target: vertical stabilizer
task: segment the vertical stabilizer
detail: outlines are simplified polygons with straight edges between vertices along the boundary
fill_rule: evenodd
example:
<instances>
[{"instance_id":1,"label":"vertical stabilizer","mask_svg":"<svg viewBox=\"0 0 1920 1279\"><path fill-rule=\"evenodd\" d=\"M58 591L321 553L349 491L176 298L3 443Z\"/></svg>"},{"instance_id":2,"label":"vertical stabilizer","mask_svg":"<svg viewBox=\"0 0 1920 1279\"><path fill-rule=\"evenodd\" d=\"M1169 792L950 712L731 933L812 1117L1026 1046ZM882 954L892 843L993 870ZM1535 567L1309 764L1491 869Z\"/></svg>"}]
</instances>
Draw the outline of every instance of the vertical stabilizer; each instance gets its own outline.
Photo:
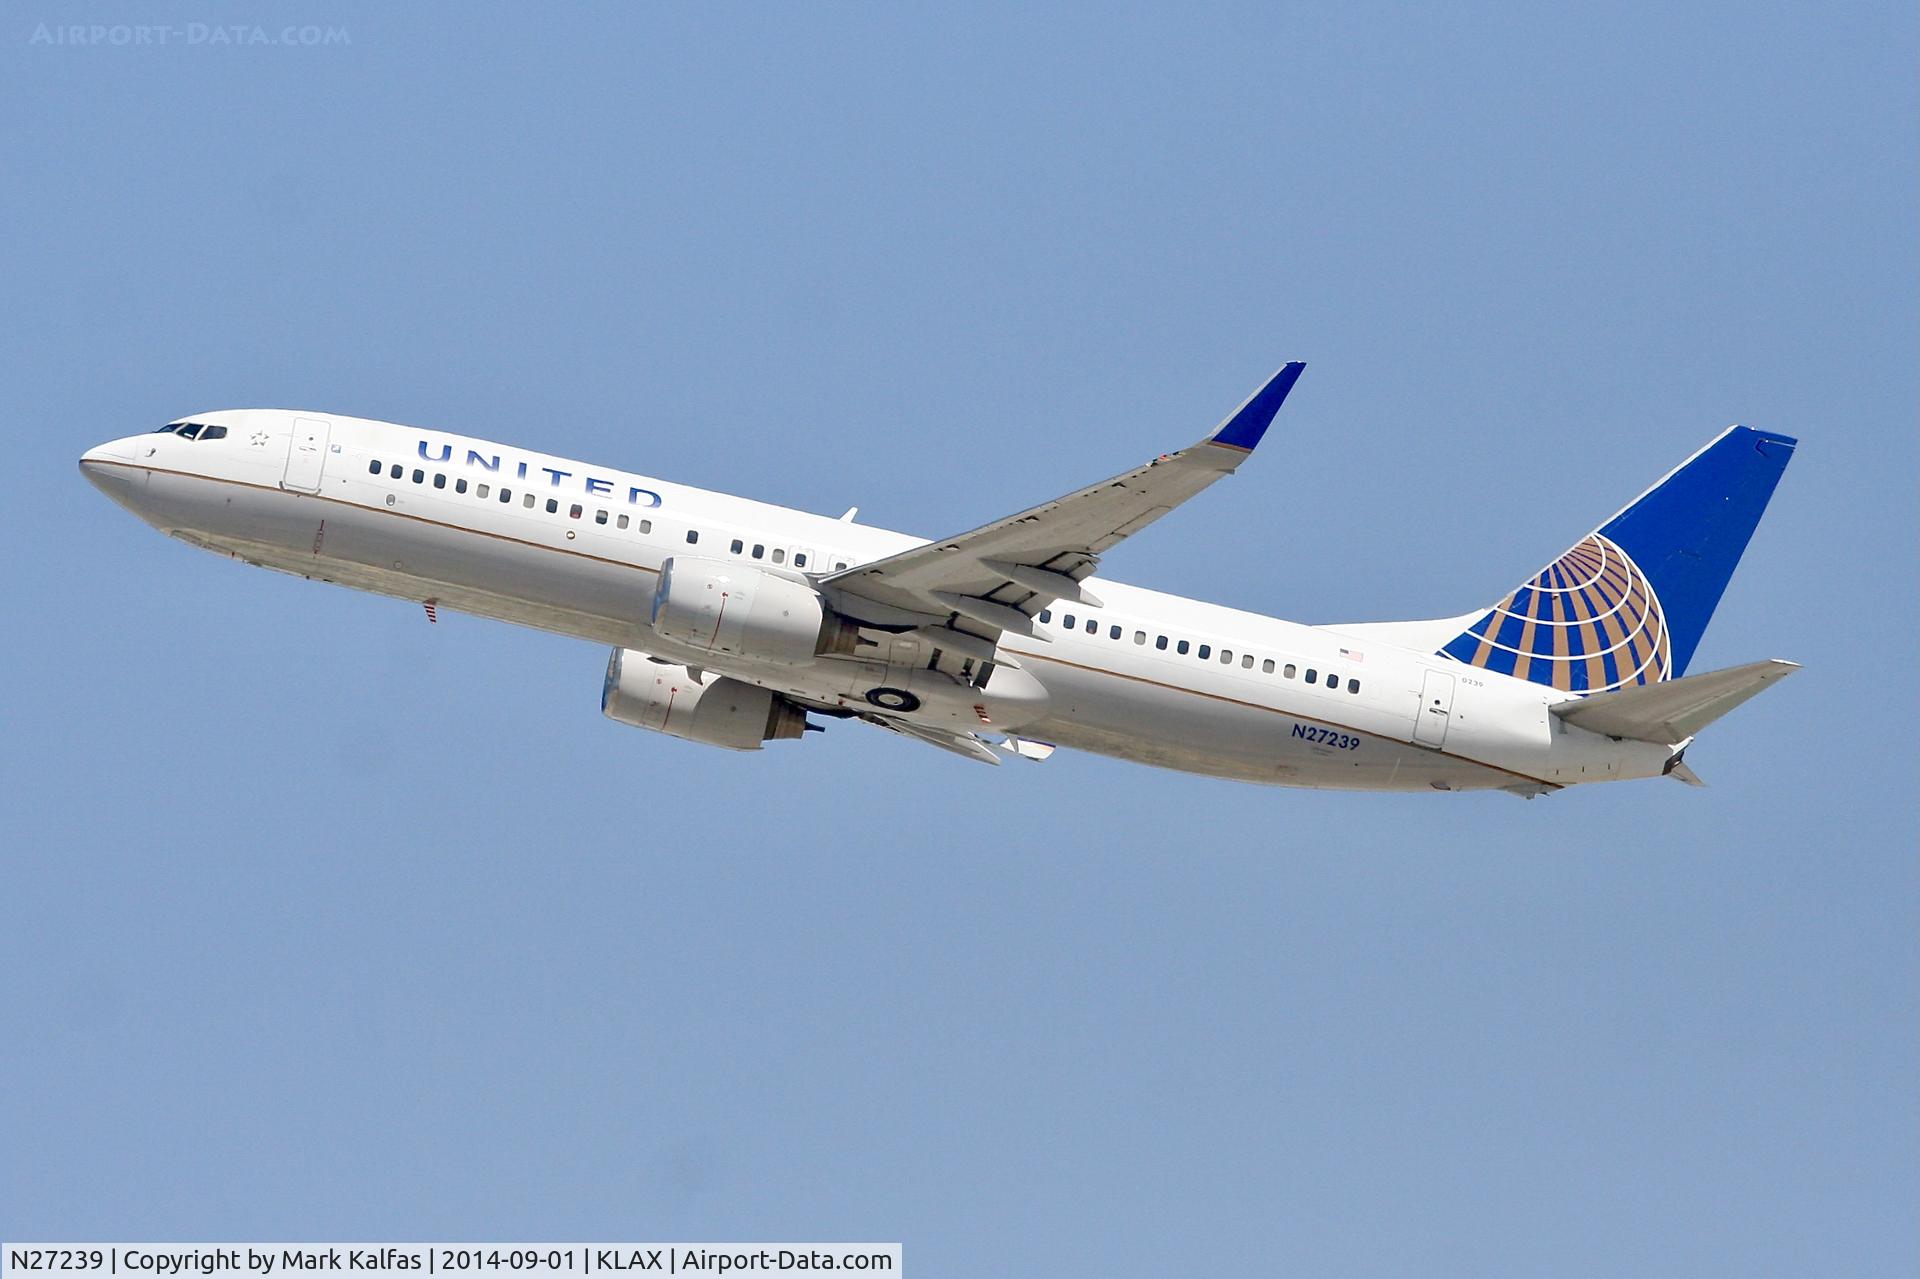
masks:
<instances>
[{"instance_id":1,"label":"vertical stabilizer","mask_svg":"<svg viewBox=\"0 0 1920 1279\"><path fill-rule=\"evenodd\" d=\"M1792 454L1794 439L1737 425L1730 428L1607 522L1491 607L1439 650L1458 661L1574 692L1591 692L1659 682L1684 674L1708 622Z\"/></svg>"}]
</instances>

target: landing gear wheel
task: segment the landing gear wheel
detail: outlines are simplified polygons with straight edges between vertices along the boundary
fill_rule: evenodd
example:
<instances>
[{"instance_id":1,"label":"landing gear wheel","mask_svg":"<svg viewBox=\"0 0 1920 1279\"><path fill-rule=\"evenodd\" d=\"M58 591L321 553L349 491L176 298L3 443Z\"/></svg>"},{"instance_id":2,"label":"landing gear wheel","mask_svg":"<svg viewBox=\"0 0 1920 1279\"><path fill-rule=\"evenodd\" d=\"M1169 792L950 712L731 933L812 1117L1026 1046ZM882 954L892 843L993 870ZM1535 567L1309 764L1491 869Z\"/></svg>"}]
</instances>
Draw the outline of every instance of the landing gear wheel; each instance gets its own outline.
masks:
<instances>
[{"instance_id":1,"label":"landing gear wheel","mask_svg":"<svg viewBox=\"0 0 1920 1279\"><path fill-rule=\"evenodd\" d=\"M913 694L904 690L888 687L878 687L868 691L865 696L869 703L884 710L900 713L911 713L921 707L921 700Z\"/></svg>"}]
</instances>

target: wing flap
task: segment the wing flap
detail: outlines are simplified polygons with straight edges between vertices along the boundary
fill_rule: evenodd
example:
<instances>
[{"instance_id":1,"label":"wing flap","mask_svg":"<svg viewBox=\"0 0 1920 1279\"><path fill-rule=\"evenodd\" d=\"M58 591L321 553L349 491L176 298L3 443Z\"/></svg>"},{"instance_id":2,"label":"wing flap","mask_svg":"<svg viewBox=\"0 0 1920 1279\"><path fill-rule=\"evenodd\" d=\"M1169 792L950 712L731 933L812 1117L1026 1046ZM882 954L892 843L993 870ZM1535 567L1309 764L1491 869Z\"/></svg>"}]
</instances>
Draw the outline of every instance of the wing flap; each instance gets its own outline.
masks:
<instances>
[{"instance_id":1,"label":"wing flap","mask_svg":"<svg viewBox=\"0 0 1920 1279\"><path fill-rule=\"evenodd\" d=\"M948 731L887 716L871 715L865 717L871 722L902 735L982 763L998 766L1002 763L1001 757L978 735Z\"/></svg>"}]
</instances>

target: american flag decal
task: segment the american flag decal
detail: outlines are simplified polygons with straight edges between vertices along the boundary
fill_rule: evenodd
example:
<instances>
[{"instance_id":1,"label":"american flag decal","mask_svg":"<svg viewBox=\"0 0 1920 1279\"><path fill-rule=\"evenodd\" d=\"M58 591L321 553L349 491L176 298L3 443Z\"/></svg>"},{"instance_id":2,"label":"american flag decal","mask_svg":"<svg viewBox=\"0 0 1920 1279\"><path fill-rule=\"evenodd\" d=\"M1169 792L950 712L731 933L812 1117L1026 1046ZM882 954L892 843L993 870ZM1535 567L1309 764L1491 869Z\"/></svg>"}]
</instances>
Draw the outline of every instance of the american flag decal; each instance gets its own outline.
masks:
<instances>
[{"instance_id":1,"label":"american flag decal","mask_svg":"<svg viewBox=\"0 0 1920 1279\"><path fill-rule=\"evenodd\" d=\"M1352 650L1342 647L1339 651L1342 657L1355 663L1362 663L1365 659L1364 653L1356 650Z\"/></svg>"}]
</instances>

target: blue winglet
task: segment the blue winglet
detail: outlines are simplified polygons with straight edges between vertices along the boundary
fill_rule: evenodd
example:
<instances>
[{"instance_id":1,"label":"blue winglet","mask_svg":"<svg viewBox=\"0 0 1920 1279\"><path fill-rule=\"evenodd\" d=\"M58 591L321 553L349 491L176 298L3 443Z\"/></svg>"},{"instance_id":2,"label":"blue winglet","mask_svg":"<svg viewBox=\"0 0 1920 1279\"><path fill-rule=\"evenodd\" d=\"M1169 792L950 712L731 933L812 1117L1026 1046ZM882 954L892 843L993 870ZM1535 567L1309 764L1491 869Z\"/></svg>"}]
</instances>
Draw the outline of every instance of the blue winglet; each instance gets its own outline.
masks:
<instances>
[{"instance_id":1,"label":"blue winglet","mask_svg":"<svg viewBox=\"0 0 1920 1279\"><path fill-rule=\"evenodd\" d=\"M1295 361L1288 363L1238 409L1217 431L1209 442L1249 452L1255 448L1274 419L1304 368L1304 362Z\"/></svg>"}]
</instances>

